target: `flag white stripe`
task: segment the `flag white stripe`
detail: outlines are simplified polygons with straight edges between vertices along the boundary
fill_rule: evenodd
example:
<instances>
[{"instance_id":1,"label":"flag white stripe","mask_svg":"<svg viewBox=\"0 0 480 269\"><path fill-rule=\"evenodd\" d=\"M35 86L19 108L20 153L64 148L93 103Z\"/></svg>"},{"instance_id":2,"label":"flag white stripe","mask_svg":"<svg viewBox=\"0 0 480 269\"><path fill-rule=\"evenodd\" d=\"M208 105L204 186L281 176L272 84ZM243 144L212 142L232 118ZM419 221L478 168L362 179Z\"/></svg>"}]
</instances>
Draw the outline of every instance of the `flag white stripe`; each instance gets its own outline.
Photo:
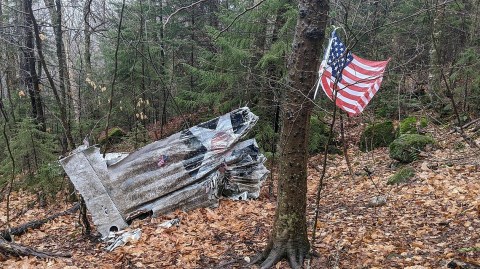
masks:
<instances>
[{"instance_id":1,"label":"flag white stripe","mask_svg":"<svg viewBox=\"0 0 480 269\"><path fill-rule=\"evenodd\" d=\"M366 70L374 71L383 72L385 66L375 67L369 66L364 64L359 61L354 57L353 56L353 61L349 64L353 64L362 68Z\"/></svg>"},{"instance_id":2,"label":"flag white stripe","mask_svg":"<svg viewBox=\"0 0 480 269\"><path fill-rule=\"evenodd\" d=\"M362 83L361 80L357 80L357 81L351 79L345 76L342 76L342 81L346 82L346 86L345 83L343 87L347 87L353 85L359 87L366 88L370 87L371 83Z\"/></svg>"},{"instance_id":3,"label":"flag white stripe","mask_svg":"<svg viewBox=\"0 0 480 269\"><path fill-rule=\"evenodd\" d=\"M339 89L343 89L347 88L352 85L363 88L367 88L371 87L373 80L369 83L362 83L361 80L353 80L344 75L342 77L342 82L338 82ZM325 71L329 72L331 75L332 71L331 67L328 67ZM378 76L375 77L370 79L377 79L380 77ZM336 78L332 77L331 78L330 80L334 80ZM343 83L344 82L348 83L347 84Z\"/></svg>"},{"instance_id":4,"label":"flag white stripe","mask_svg":"<svg viewBox=\"0 0 480 269\"><path fill-rule=\"evenodd\" d=\"M381 73L375 73L374 75L370 74L365 74L360 72L360 69L356 69L354 65L350 64L348 66L344 68L343 74L348 73L352 75L361 80L366 80L368 81L373 80L378 78Z\"/></svg>"},{"instance_id":5,"label":"flag white stripe","mask_svg":"<svg viewBox=\"0 0 480 269\"><path fill-rule=\"evenodd\" d=\"M356 112L356 111L349 108L345 106L342 106L343 110L345 110L347 112L355 114ZM361 109L360 111L362 111Z\"/></svg>"}]
</instances>

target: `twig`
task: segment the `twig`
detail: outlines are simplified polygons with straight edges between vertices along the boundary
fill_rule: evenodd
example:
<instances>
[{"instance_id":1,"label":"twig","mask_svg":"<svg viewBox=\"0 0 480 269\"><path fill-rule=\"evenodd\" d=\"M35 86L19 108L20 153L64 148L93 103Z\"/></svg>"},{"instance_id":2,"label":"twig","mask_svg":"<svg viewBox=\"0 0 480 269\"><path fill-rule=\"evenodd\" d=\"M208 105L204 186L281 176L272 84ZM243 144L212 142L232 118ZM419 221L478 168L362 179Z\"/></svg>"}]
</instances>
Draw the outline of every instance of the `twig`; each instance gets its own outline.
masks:
<instances>
[{"instance_id":1,"label":"twig","mask_svg":"<svg viewBox=\"0 0 480 269\"><path fill-rule=\"evenodd\" d=\"M71 214L78 210L80 206L78 202L74 206L62 212L60 212L40 220L34 220L13 228L1 231L0 232L0 237L4 237L3 238L8 240L9 239L11 235L21 235L25 233L30 229L36 229L40 227L44 224L58 217L66 215Z\"/></svg>"},{"instance_id":2,"label":"twig","mask_svg":"<svg viewBox=\"0 0 480 269\"><path fill-rule=\"evenodd\" d=\"M247 8L242 12L236 15L231 23L226 27L221 30L220 31L216 36L215 39L218 39L219 36L226 31L236 22L238 18L242 16L247 12L253 9L254 9L260 5L267 0L261 0L256 4L252 6Z\"/></svg>"},{"instance_id":3,"label":"twig","mask_svg":"<svg viewBox=\"0 0 480 269\"><path fill-rule=\"evenodd\" d=\"M480 118L478 118L476 119L471 121L462 126L463 129L465 129L474 124L478 122L480 122ZM451 131L447 134L452 134L456 132L457 130L455 129Z\"/></svg>"},{"instance_id":4,"label":"twig","mask_svg":"<svg viewBox=\"0 0 480 269\"><path fill-rule=\"evenodd\" d=\"M191 8L196 5L206 1L207 0L200 0L198 1L193 3L187 6L184 6L176 10L172 13L166 18L165 23L163 23L163 29L167 25L171 17L178 13L178 12Z\"/></svg>"},{"instance_id":5,"label":"twig","mask_svg":"<svg viewBox=\"0 0 480 269\"><path fill-rule=\"evenodd\" d=\"M8 153L12 163L12 168L11 177L8 185L8 189L6 197L6 220L7 228L10 228L10 196L12 191L13 183L15 176L15 162L10 145L10 142L7 135L7 126L8 118L3 106L3 102L0 108L1 112L5 120L3 128L3 135L5 140Z\"/></svg>"},{"instance_id":6,"label":"twig","mask_svg":"<svg viewBox=\"0 0 480 269\"><path fill-rule=\"evenodd\" d=\"M32 208L33 208L36 203L36 201L32 201L34 202L29 202L26 207L19 211L15 216L11 217L10 216L10 221L11 221L20 217L21 216L23 216L26 212ZM7 223L2 223L0 226L0 228L4 227ZM0 192L1 194L1 190ZM0 200L1 202L1 198ZM1 231L0 233L1 235Z\"/></svg>"},{"instance_id":7,"label":"twig","mask_svg":"<svg viewBox=\"0 0 480 269\"><path fill-rule=\"evenodd\" d=\"M340 113L340 121L341 133L342 145L343 143L344 156L349 172L350 175L352 180L356 179L354 178L353 169L352 169L348 154L348 146L347 142L345 138L344 131L344 121L342 113Z\"/></svg>"},{"instance_id":8,"label":"twig","mask_svg":"<svg viewBox=\"0 0 480 269\"><path fill-rule=\"evenodd\" d=\"M0 237L0 253L13 256L33 256L41 258L67 257L73 256L69 253L54 253L41 251L28 247L13 243L9 242L4 239Z\"/></svg>"},{"instance_id":9,"label":"twig","mask_svg":"<svg viewBox=\"0 0 480 269\"><path fill-rule=\"evenodd\" d=\"M332 121L330 127L329 135L325 146L323 162L322 167L323 165L319 183L317 189L315 204L315 215L313 225L312 237L311 244L311 248L314 249L315 248L316 232L316 228L318 221L319 207L320 195L323 188L323 183L326 172L327 161L329 144L330 144L333 134L333 130L335 123L337 110L337 106L335 104L334 108ZM334 105L336 102L337 94L336 90L333 99ZM334 84L334 89L338 82L338 77Z\"/></svg>"}]
</instances>

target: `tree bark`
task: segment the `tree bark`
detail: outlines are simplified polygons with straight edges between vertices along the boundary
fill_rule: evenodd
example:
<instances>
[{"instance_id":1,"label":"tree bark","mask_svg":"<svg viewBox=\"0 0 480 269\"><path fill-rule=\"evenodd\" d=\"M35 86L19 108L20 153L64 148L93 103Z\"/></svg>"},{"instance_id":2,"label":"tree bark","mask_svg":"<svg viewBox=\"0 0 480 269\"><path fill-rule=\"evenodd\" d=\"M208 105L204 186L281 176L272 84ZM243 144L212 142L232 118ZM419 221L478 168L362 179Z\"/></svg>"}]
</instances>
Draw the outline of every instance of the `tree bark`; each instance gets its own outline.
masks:
<instances>
[{"instance_id":1,"label":"tree bark","mask_svg":"<svg viewBox=\"0 0 480 269\"><path fill-rule=\"evenodd\" d=\"M70 79L69 71L67 63L67 56L66 49L64 44L62 26L62 8L60 0L44 0L45 4L48 8L52 23L55 37L56 54L58 62L59 81L58 85L62 103L67 113L66 116L66 125L65 127L69 130L68 133L71 133L71 127L70 112L73 105L72 100L73 95L71 86ZM67 137L67 142L69 139Z\"/></svg>"},{"instance_id":2,"label":"tree bark","mask_svg":"<svg viewBox=\"0 0 480 269\"><path fill-rule=\"evenodd\" d=\"M32 110L32 114L35 121L40 126L40 130L44 131L46 130L45 123L45 119L42 100L40 93L40 89L39 85L40 81L36 69L35 62L34 47L33 24L32 18L29 14L29 9L31 8L32 2L31 0L25 0L23 4L25 19L25 47L23 55L24 57L24 63L23 72L25 73L24 78L25 84L29 94L31 103Z\"/></svg>"},{"instance_id":3,"label":"tree bark","mask_svg":"<svg viewBox=\"0 0 480 269\"><path fill-rule=\"evenodd\" d=\"M31 0L26 0L27 6L25 10L33 26L34 34L36 43L37 51L40 61L48 80L53 92L54 98L59 108L60 112L60 121L64 130L67 140L69 148L73 150L76 148L68 121L68 117L66 108L66 104L62 102L61 97L58 91L52 76L49 70L43 53L39 27L34 16Z\"/></svg>"},{"instance_id":4,"label":"tree bark","mask_svg":"<svg viewBox=\"0 0 480 269\"><path fill-rule=\"evenodd\" d=\"M300 268L310 248L307 235L306 213L307 167L308 153L307 148L309 120L311 116L313 91L318 67L321 48L324 39L328 8L328 0L299 0L299 16L297 22L293 44L293 49L288 62L288 80L289 90L286 92L282 107L282 125L280 139L280 148L278 190L278 200L274 223L266 249L255 262L261 262L261 268L269 268L282 259L287 258L291 268Z\"/></svg>"}]
</instances>

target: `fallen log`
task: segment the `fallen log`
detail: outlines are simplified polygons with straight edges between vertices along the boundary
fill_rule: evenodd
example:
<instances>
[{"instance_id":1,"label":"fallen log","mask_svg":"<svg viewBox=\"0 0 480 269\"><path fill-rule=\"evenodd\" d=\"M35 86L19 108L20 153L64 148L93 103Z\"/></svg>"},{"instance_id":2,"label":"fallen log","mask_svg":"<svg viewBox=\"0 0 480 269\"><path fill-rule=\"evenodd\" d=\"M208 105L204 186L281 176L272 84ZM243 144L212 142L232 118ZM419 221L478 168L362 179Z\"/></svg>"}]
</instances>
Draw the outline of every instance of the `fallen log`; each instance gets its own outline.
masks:
<instances>
[{"instance_id":1,"label":"fallen log","mask_svg":"<svg viewBox=\"0 0 480 269\"><path fill-rule=\"evenodd\" d=\"M31 248L14 243L9 242L4 239L0 237L0 254L7 256L17 256L15 257L24 256L33 256L41 258L46 258L65 257L67 258L73 256L69 253L55 253L42 251Z\"/></svg>"},{"instance_id":2,"label":"fallen log","mask_svg":"<svg viewBox=\"0 0 480 269\"><path fill-rule=\"evenodd\" d=\"M471 121L467 123L462 126L462 129L465 129L478 122L480 122L480 118L478 118L476 119ZM456 132L458 132L459 127L454 127L453 130L452 130L447 134L452 134Z\"/></svg>"},{"instance_id":3,"label":"fallen log","mask_svg":"<svg viewBox=\"0 0 480 269\"><path fill-rule=\"evenodd\" d=\"M11 241L11 235L21 235L25 233L30 229L36 229L40 227L44 224L52 220L61 216L68 215L73 213L79 209L79 203L76 203L75 205L68 209L62 212L60 212L50 216L43 219L31 221L21 225L13 228L0 231L0 237L8 241Z\"/></svg>"},{"instance_id":4,"label":"fallen log","mask_svg":"<svg viewBox=\"0 0 480 269\"><path fill-rule=\"evenodd\" d=\"M456 269L480 269L480 264L475 264L461 261L457 260L452 260L447 264L447 268Z\"/></svg>"}]
</instances>

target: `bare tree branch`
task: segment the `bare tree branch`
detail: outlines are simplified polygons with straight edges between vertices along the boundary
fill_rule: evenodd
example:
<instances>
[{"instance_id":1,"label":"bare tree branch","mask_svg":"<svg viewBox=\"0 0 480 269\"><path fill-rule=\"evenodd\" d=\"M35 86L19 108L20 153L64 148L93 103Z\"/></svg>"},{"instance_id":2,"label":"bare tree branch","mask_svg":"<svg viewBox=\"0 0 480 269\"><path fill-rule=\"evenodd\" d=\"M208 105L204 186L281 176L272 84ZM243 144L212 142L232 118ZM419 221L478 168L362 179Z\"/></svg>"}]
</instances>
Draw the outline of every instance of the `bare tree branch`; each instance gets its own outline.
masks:
<instances>
[{"instance_id":1,"label":"bare tree branch","mask_svg":"<svg viewBox=\"0 0 480 269\"><path fill-rule=\"evenodd\" d=\"M217 39L221 34L229 29L238 19L239 18L249 11L254 9L259 6L267 0L261 0L256 4L252 6L247 8L242 12L236 15L232 22L226 27L221 30L216 36L215 39Z\"/></svg>"},{"instance_id":2,"label":"bare tree branch","mask_svg":"<svg viewBox=\"0 0 480 269\"><path fill-rule=\"evenodd\" d=\"M167 25L171 17L178 13L179 12L193 7L194 6L206 1L208 0L199 0L187 6L182 7L176 10L167 17L165 23L163 23L163 29Z\"/></svg>"}]
</instances>

